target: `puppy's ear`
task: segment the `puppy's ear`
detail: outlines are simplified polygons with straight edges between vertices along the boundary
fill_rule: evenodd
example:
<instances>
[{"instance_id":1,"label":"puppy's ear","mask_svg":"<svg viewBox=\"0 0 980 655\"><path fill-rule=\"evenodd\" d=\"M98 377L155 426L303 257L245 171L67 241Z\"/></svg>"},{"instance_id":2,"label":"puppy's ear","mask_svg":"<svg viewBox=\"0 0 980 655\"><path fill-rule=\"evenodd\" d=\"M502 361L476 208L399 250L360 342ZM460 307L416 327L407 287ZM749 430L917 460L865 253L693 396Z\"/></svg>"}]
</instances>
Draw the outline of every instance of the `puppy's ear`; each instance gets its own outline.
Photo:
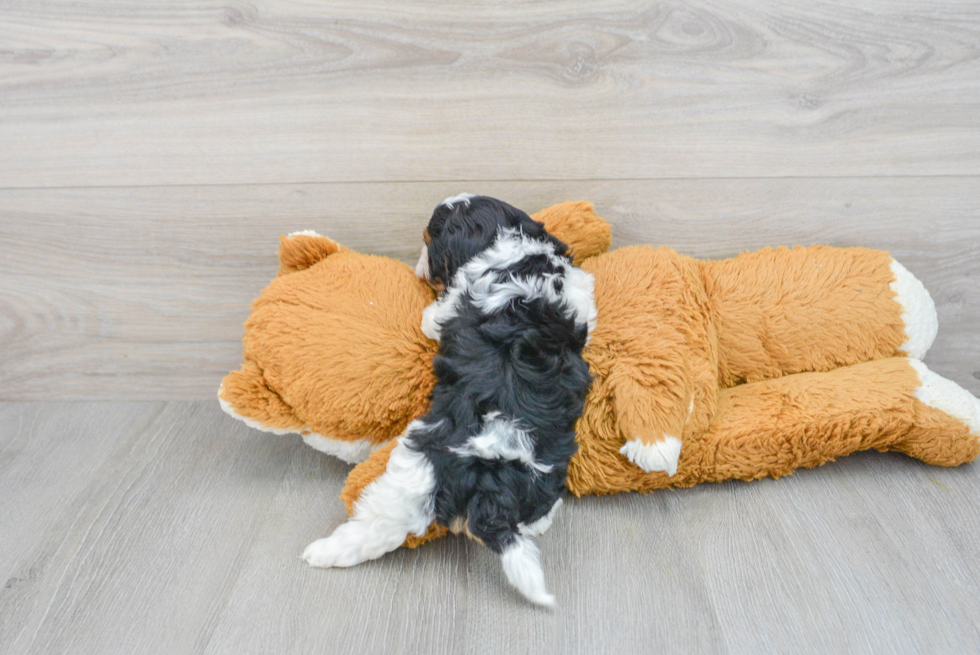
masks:
<instances>
[{"instance_id":1,"label":"puppy's ear","mask_svg":"<svg viewBox=\"0 0 980 655\"><path fill-rule=\"evenodd\" d=\"M510 205L504 204L505 212L505 216L508 227L520 229L526 235L533 238L539 238L546 233L543 224L533 220L527 213Z\"/></svg>"},{"instance_id":2,"label":"puppy's ear","mask_svg":"<svg viewBox=\"0 0 980 655\"><path fill-rule=\"evenodd\" d=\"M522 233L531 238L537 240L545 240L553 244L557 255L566 255L568 250L567 245L552 235L547 232L543 224L533 219L526 213L520 210L507 205L507 219L510 227L519 229Z\"/></svg>"}]
</instances>

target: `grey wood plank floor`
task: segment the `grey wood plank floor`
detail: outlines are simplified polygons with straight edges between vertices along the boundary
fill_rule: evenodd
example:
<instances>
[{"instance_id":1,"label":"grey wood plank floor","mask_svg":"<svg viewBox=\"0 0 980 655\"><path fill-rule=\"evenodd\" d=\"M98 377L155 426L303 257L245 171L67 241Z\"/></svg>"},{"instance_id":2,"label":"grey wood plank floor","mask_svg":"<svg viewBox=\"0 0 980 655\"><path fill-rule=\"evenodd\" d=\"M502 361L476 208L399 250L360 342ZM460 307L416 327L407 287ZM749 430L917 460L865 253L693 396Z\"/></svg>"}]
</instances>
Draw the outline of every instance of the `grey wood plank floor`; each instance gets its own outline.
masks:
<instances>
[{"instance_id":1,"label":"grey wood plank floor","mask_svg":"<svg viewBox=\"0 0 980 655\"><path fill-rule=\"evenodd\" d=\"M338 494L349 467L287 438L259 434L219 412L213 397L222 375L239 364L241 328L251 300L275 274L277 235L311 227L361 251L412 261L426 217L438 200L465 190L497 195L531 211L566 199L588 199L613 225L615 246L653 242L698 257L725 257L767 245L824 243L889 249L931 290L940 314L940 335L927 360L930 367L980 396L980 4L973 0L765 3L743 0L546 2L339 0L274 0L149 3L136 0L0 0L0 584L0 653L617 653L980 652L980 467L939 470L895 454L861 454L783 479L569 501L542 542L545 570L560 603L553 613L530 606L508 587L493 556L464 540L450 539L343 571L311 570L297 556L344 518Z\"/></svg>"},{"instance_id":2,"label":"grey wood plank floor","mask_svg":"<svg viewBox=\"0 0 980 655\"><path fill-rule=\"evenodd\" d=\"M980 539L980 471L974 466L938 470L897 454L864 453L777 481L708 485L687 490L569 500L541 543L547 576L559 599L554 612L530 606L508 587L494 556L464 539L447 539L414 551L402 550L350 570L314 570L297 558L305 545L344 519L338 494L348 467L303 445L297 437L260 434L225 416L212 402L0 403L0 565L5 583L0 591L0 651L7 653L179 653L202 652L446 653L483 652L598 653L703 652L976 652L980 647Z\"/></svg>"}]
</instances>

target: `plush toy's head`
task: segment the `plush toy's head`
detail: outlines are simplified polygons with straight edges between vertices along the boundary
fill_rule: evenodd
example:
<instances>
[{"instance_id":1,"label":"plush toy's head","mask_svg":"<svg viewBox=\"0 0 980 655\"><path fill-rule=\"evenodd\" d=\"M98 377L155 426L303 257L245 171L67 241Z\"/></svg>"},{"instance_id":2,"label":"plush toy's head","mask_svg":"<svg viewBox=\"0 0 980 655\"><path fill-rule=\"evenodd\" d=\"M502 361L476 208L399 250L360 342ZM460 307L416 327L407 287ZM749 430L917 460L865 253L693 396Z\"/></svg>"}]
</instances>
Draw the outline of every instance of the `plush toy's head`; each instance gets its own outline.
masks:
<instances>
[{"instance_id":1,"label":"plush toy's head","mask_svg":"<svg viewBox=\"0 0 980 655\"><path fill-rule=\"evenodd\" d=\"M425 411L434 380L431 363L439 344L424 337L420 329L422 310L434 300L436 293L405 264L389 258L355 253L322 236L306 232L283 237L280 244L280 274L253 303L251 315L245 325L243 366L225 378L219 394L224 409L260 429L277 433L300 432L311 446L350 461L362 461L370 452L402 433L409 422ZM609 225L596 215L589 202L559 204L532 216L571 248L576 263L607 250L610 239Z\"/></svg>"}]
</instances>

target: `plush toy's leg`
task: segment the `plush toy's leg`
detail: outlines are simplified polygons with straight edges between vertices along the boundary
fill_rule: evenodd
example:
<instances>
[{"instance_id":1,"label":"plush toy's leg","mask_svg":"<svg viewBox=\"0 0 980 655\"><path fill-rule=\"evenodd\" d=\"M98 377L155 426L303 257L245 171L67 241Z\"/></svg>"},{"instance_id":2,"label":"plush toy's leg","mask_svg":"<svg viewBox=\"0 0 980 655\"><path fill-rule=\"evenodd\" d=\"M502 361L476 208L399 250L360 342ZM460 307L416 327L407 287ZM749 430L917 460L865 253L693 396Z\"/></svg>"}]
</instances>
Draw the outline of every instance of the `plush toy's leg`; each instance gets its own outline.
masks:
<instances>
[{"instance_id":1,"label":"plush toy's leg","mask_svg":"<svg viewBox=\"0 0 980 655\"><path fill-rule=\"evenodd\" d=\"M220 406L227 414L242 421L252 428L277 435L299 433L306 444L319 451L332 455L349 463L363 462L377 445L365 439L352 440L348 441L330 438L312 431L274 391L270 389L259 367L251 362L245 362L239 371L233 371L226 376L218 392Z\"/></svg>"},{"instance_id":2,"label":"plush toy's leg","mask_svg":"<svg viewBox=\"0 0 980 655\"><path fill-rule=\"evenodd\" d=\"M616 371L606 379L611 387L615 410L615 428L625 441L618 451L630 462L646 472L662 472L672 477L676 472L683 445L683 435L690 430L690 423L695 411L694 390L683 360L643 358L633 356L629 364ZM713 399L707 399L702 409L713 410Z\"/></svg>"},{"instance_id":3,"label":"plush toy's leg","mask_svg":"<svg viewBox=\"0 0 980 655\"><path fill-rule=\"evenodd\" d=\"M901 451L933 465L954 466L973 461L980 452L980 401L962 387L930 371L919 361L897 356L822 373L809 373L735 387L721 393L717 415L705 433L687 439L678 474L670 483L685 485L705 480L752 479L784 476L799 468L816 466L856 451L871 449Z\"/></svg>"},{"instance_id":4,"label":"plush toy's leg","mask_svg":"<svg viewBox=\"0 0 980 655\"><path fill-rule=\"evenodd\" d=\"M687 388L680 371L671 371L663 367L635 367L631 374L614 378L618 430L627 439L619 452L631 462L647 472L663 472L670 476L676 473L682 446L681 438L687 418L693 408L693 399L686 403L684 398L677 395L684 393ZM645 371L650 379L641 379L638 375Z\"/></svg>"},{"instance_id":5,"label":"plush toy's leg","mask_svg":"<svg viewBox=\"0 0 980 655\"><path fill-rule=\"evenodd\" d=\"M859 248L820 247L767 249L719 262L702 262L702 269L719 340L719 376L724 386L769 379L800 372L823 371L900 354L922 359L934 340L938 325L934 303L921 283L886 252Z\"/></svg>"},{"instance_id":6,"label":"plush toy's leg","mask_svg":"<svg viewBox=\"0 0 980 655\"><path fill-rule=\"evenodd\" d=\"M304 422L294 415L291 408L283 402L279 395L269 388L260 368L252 362L245 362L240 370L230 372L224 379L218 392L219 402L225 412L254 428L277 434L283 434L301 431L305 426Z\"/></svg>"},{"instance_id":7,"label":"plush toy's leg","mask_svg":"<svg viewBox=\"0 0 980 655\"><path fill-rule=\"evenodd\" d=\"M579 425L579 450L569 466L568 488L575 495L649 490L733 479L751 480L788 475L799 468L813 467L857 451L873 449L899 451L937 466L956 466L973 461L980 453L980 401L960 386L933 373L915 359L892 357L821 373L806 373L733 387L720 391L716 414L706 430L686 435L676 476L641 472L618 455L616 435L604 426L610 410L584 416Z\"/></svg>"},{"instance_id":8,"label":"plush toy's leg","mask_svg":"<svg viewBox=\"0 0 980 655\"><path fill-rule=\"evenodd\" d=\"M419 537L425 535L434 517L434 500L435 478L432 466L424 455L412 449L410 436L412 425L390 450L385 471L364 488L354 504L352 518L336 529L331 536L311 543L303 553L303 558L313 567L346 567L379 557L401 546L410 534Z\"/></svg>"},{"instance_id":9,"label":"plush toy's leg","mask_svg":"<svg viewBox=\"0 0 980 655\"><path fill-rule=\"evenodd\" d=\"M916 370L920 383L916 389L914 402L915 420L912 427L904 438L891 445L890 449L900 451L930 464L941 466L954 466L977 457L980 446L980 400L954 382L942 377L928 369L923 363L916 360L909 360L909 364Z\"/></svg>"}]
</instances>

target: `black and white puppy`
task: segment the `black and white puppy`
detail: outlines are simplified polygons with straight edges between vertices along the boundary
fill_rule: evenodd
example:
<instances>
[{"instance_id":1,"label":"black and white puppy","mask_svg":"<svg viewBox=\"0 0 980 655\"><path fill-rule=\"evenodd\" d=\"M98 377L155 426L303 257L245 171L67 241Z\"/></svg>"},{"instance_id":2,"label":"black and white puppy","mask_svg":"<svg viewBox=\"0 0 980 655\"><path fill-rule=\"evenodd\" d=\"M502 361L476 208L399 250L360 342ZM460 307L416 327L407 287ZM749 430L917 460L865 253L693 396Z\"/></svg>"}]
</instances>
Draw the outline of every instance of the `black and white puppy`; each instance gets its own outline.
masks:
<instances>
[{"instance_id":1,"label":"black and white puppy","mask_svg":"<svg viewBox=\"0 0 980 655\"><path fill-rule=\"evenodd\" d=\"M507 579L532 602L551 606L555 598L547 592L534 538L549 527L564 490L569 461L576 450L574 429L592 378L581 354L596 319L592 276L573 266L565 245L522 211L493 198L463 194L446 200L436 208L429 223L417 274L442 290L440 297L423 312L422 331L441 344L433 365L437 380L428 414L410 424L392 452L385 472L364 489L351 519L328 538L313 542L303 556L313 566L348 566L377 557L400 546L408 534L423 535L433 520L477 540L500 555Z\"/></svg>"}]
</instances>

